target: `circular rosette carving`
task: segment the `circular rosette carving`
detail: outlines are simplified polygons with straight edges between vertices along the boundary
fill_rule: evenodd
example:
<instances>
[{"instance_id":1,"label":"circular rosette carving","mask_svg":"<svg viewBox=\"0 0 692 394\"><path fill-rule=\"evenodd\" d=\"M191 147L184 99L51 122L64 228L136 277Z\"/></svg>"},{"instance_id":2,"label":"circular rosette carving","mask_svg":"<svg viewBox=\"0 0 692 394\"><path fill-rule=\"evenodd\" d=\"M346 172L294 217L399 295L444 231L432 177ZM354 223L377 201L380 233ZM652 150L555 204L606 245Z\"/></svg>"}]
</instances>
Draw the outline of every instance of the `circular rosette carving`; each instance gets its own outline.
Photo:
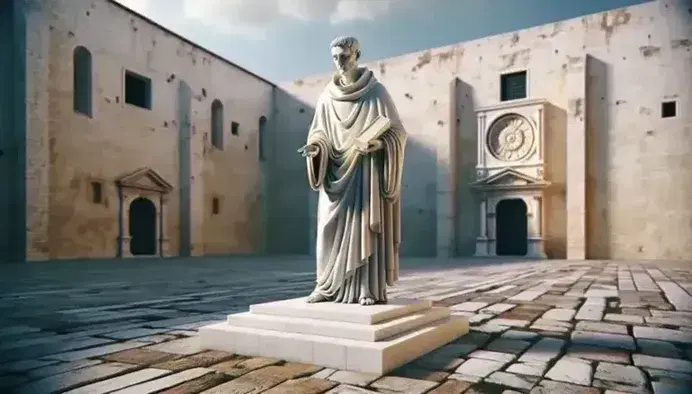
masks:
<instances>
[{"instance_id":1,"label":"circular rosette carving","mask_svg":"<svg viewBox=\"0 0 692 394\"><path fill-rule=\"evenodd\" d=\"M509 114L501 117L492 124L488 132L487 141L488 148L491 154L498 159L504 161L516 161L524 159L530 154L534 144L535 138L535 134L533 128L525 117L515 114Z\"/></svg>"}]
</instances>

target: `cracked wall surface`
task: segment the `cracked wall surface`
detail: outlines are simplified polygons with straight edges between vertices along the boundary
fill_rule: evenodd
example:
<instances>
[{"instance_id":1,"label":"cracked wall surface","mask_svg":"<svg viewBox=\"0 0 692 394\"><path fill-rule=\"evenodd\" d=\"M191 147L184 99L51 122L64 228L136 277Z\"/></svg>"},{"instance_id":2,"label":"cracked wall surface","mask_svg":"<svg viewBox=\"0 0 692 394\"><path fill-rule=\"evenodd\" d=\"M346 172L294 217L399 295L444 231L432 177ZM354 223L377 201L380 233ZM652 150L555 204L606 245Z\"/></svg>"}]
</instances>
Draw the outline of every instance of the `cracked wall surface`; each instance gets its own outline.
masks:
<instances>
[{"instance_id":1,"label":"cracked wall surface","mask_svg":"<svg viewBox=\"0 0 692 394\"><path fill-rule=\"evenodd\" d=\"M637 259L692 259L692 251L687 245L692 236L692 126L690 121L692 12L688 0L660 0L634 6L374 62L367 64L391 93L410 138L405 167L403 199L403 253L410 256L471 255L478 232L478 204L468 185L475 177L477 126L474 110L499 103L500 73L527 70L528 99L545 99L550 103L546 141L550 141L546 176L554 185L546 200L546 247L549 257ZM305 102L313 105L330 77L327 73L284 84L283 88ZM308 128L304 121L291 130L295 147L303 143ZM663 101L677 102L677 117L663 119L660 114ZM297 168L304 164L277 157L278 161ZM310 207L311 223L315 218L314 195ZM303 179L296 180L294 188L307 188ZM450 83L458 79L458 88L450 90ZM360 43L367 56L368 42ZM315 229L304 229L311 238ZM456 227L445 224L452 220Z\"/></svg>"}]
</instances>

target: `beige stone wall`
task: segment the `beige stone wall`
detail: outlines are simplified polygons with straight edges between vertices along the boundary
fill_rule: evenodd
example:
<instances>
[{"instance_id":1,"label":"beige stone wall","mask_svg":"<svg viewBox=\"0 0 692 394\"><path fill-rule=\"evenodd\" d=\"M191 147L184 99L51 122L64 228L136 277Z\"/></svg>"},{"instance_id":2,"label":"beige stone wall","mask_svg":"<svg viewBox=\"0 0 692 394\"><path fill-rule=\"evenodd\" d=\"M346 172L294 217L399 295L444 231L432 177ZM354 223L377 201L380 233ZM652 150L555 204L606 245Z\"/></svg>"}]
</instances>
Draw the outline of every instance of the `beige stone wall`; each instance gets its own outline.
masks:
<instances>
[{"instance_id":1,"label":"beige stone wall","mask_svg":"<svg viewBox=\"0 0 692 394\"><path fill-rule=\"evenodd\" d=\"M687 245L692 237L692 156L688 154L692 141L689 107L692 89L691 16L686 0L659 0L635 6L394 58L368 64L391 93L411 137L404 178L404 255L471 255L478 226L478 207L467 185L473 178L477 132L475 109L499 103L500 74L520 70L528 71L528 98L545 99L550 103L546 138L549 160L546 176L554 185L546 194L546 246L550 257L597 258L692 259L692 251ZM288 83L283 87L303 101L313 104L327 81L327 74ZM678 116L670 119L661 119L661 102L676 99ZM449 87L456 77L460 81L455 93ZM459 145L450 150L449 141L459 141ZM367 55L368 42L361 43ZM454 221L456 228L445 223Z\"/></svg>"},{"instance_id":2,"label":"beige stone wall","mask_svg":"<svg viewBox=\"0 0 692 394\"><path fill-rule=\"evenodd\" d=\"M180 206L178 98L178 81L184 81L192 88L191 183L193 254L251 252L262 246L263 223L254 219L261 216L262 176L257 153L257 126L260 115L270 116L272 85L196 47L106 0L54 0L37 2L28 18L28 97L29 103L28 126L28 232L27 251L29 259L62 258L99 258L116 256L118 229L118 199L115 179L141 167L150 167L175 187L169 198L164 230L170 239L169 253L175 255L178 251ZM93 117L75 114L72 103L73 49L79 45L89 48L93 59ZM152 79L152 109L146 110L124 103L124 74L127 69ZM224 102L226 145L224 151L213 151L209 141L211 101L217 97ZM104 200L102 204L91 203L91 181L103 182ZM211 218L211 195L222 195L221 213ZM231 119L240 123L240 135L231 137Z\"/></svg>"}]
</instances>

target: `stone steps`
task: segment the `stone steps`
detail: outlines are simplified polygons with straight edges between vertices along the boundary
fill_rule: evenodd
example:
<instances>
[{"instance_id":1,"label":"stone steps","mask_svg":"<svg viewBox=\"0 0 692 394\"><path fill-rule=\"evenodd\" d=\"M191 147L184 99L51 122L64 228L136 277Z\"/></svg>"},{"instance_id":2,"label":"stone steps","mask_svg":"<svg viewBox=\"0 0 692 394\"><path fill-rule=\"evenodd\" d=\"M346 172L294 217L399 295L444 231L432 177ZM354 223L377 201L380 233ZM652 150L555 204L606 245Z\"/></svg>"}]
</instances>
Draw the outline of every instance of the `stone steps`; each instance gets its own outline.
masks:
<instances>
[{"instance_id":1,"label":"stone steps","mask_svg":"<svg viewBox=\"0 0 692 394\"><path fill-rule=\"evenodd\" d=\"M308 363L351 371L384 374L460 337L469 331L468 318L461 316L450 316L449 308L433 307L429 301L407 300L392 300L389 304L368 306L329 303L307 304L304 298L299 298L251 306L249 312L229 315L227 321L203 327L198 331L203 348L226 351L244 355L278 358L289 361Z\"/></svg>"}]
</instances>

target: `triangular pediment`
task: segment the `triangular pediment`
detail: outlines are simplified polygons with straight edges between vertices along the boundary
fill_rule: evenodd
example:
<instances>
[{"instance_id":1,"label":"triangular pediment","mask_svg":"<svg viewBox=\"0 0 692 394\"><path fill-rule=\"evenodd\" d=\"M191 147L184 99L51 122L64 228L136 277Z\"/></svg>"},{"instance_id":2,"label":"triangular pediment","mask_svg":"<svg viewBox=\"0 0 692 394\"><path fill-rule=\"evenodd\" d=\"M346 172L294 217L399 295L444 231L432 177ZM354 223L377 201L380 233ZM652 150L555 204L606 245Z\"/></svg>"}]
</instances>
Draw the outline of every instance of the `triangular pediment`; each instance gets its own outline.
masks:
<instances>
[{"instance_id":1,"label":"triangular pediment","mask_svg":"<svg viewBox=\"0 0 692 394\"><path fill-rule=\"evenodd\" d=\"M164 179L155 171L147 167L144 167L120 177L117 181L117 185L133 188L157 191L164 193L166 193L172 190L173 186Z\"/></svg>"},{"instance_id":2,"label":"triangular pediment","mask_svg":"<svg viewBox=\"0 0 692 394\"><path fill-rule=\"evenodd\" d=\"M499 172L478 180L470 185L473 187L480 189L503 189L501 190L512 189L541 188L549 185L549 182L522 173L512 168L508 168Z\"/></svg>"}]
</instances>

